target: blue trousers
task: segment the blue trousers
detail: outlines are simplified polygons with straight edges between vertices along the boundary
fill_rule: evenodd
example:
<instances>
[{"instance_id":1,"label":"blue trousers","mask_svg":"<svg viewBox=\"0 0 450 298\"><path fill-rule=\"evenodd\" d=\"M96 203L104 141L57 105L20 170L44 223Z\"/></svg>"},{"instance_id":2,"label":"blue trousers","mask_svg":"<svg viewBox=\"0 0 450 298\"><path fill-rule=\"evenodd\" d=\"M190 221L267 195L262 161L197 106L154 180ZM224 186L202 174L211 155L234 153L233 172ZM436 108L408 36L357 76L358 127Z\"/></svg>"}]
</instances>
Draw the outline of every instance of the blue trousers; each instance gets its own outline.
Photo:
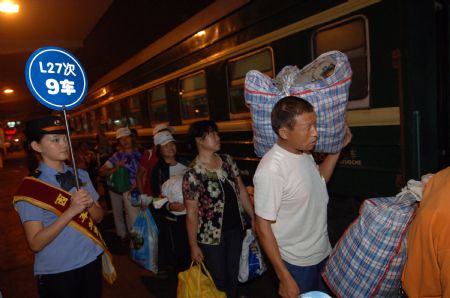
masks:
<instances>
[{"instance_id":1,"label":"blue trousers","mask_svg":"<svg viewBox=\"0 0 450 298\"><path fill-rule=\"evenodd\" d=\"M328 258L328 257L316 265L308 266L299 266L293 265L284 261L284 263L296 282L302 294L307 292L314 291L319 291L329 293L329 291L322 278L321 274Z\"/></svg>"}]
</instances>

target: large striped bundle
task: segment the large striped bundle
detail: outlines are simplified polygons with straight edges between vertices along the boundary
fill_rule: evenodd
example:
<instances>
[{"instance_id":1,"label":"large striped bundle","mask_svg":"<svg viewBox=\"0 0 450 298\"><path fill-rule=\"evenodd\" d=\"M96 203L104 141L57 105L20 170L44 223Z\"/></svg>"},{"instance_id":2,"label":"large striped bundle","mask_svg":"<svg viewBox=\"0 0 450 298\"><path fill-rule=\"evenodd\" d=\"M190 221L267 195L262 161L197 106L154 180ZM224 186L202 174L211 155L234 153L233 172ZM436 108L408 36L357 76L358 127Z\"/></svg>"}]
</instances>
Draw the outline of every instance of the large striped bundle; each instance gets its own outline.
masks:
<instances>
[{"instance_id":1,"label":"large striped bundle","mask_svg":"<svg viewBox=\"0 0 450 298\"><path fill-rule=\"evenodd\" d=\"M333 250L322 274L326 282L337 297L398 297L401 289L401 275L406 259L406 234L407 228L413 218L417 205L415 197L410 191L396 197L385 197L365 200L361 208L359 217L347 230Z\"/></svg>"},{"instance_id":2,"label":"large striped bundle","mask_svg":"<svg viewBox=\"0 0 450 298\"><path fill-rule=\"evenodd\" d=\"M272 129L270 115L275 104L282 98L286 96L293 96L302 97L313 105L317 116L318 141L315 148L316 152L334 153L341 150L345 135L345 112L347 104L352 73L350 64L345 54L337 51L331 51L323 54L300 70L295 66L287 66L283 68L274 80L259 71L254 70L247 72L245 80L245 100L250 107L254 137L255 154L262 157L273 145L278 138Z\"/></svg>"}]
</instances>

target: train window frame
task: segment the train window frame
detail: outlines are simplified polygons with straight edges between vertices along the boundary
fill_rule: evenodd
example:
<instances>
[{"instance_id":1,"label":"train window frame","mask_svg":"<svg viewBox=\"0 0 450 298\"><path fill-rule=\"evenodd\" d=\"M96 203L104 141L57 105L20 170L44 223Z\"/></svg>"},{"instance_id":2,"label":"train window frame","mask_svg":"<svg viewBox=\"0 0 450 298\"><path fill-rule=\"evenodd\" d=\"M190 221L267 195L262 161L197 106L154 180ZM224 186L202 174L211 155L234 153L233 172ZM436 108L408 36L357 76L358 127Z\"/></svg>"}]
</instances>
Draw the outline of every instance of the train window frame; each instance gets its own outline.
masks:
<instances>
[{"instance_id":1,"label":"train window frame","mask_svg":"<svg viewBox=\"0 0 450 298\"><path fill-rule=\"evenodd\" d=\"M97 121L96 120L98 115L95 109L90 109L86 111L86 113L88 121L89 132L91 132L92 133L97 131L98 129Z\"/></svg>"},{"instance_id":2,"label":"train window frame","mask_svg":"<svg viewBox=\"0 0 450 298\"><path fill-rule=\"evenodd\" d=\"M200 70L179 78L178 79L178 87L180 114L181 121L183 125L187 125L201 120L209 120L210 118L209 101L208 97L207 88L206 74L204 70ZM185 119L183 113L183 96L190 97L196 96L204 94L206 98L206 102L208 110L208 116ZM203 75L205 84L204 88L200 89L191 90L185 93L184 93L182 88L183 80L199 75Z\"/></svg>"},{"instance_id":3,"label":"train window frame","mask_svg":"<svg viewBox=\"0 0 450 298\"><path fill-rule=\"evenodd\" d=\"M128 121L126 113L122 112L124 111L123 102L128 98L122 98L122 99L111 102L106 105L107 106L108 114L108 120L109 130L111 131L115 131L119 128L121 127L128 126ZM121 123L120 124L116 124L117 119L113 119L114 113L113 109L113 105L119 105L120 107L119 112L120 110L120 114L121 120L120 118Z\"/></svg>"},{"instance_id":4,"label":"train window frame","mask_svg":"<svg viewBox=\"0 0 450 298\"><path fill-rule=\"evenodd\" d=\"M145 95L150 118L150 127L154 127L159 124L169 124L170 120L169 121L168 101L166 89L166 85L165 84L161 84L147 90ZM154 117L154 112L153 103L155 102L159 102L160 101L165 101L162 105L166 107L167 120L162 121L158 121L161 120L156 118L158 117ZM154 91L161 88L164 90L164 98L155 100L155 101L151 98L150 99L150 94Z\"/></svg>"},{"instance_id":5,"label":"train window frame","mask_svg":"<svg viewBox=\"0 0 450 298\"><path fill-rule=\"evenodd\" d=\"M86 112L84 112L80 114L81 120L81 130L83 133L87 133L89 132L88 117Z\"/></svg>"},{"instance_id":6,"label":"train window frame","mask_svg":"<svg viewBox=\"0 0 450 298\"><path fill-rule=\"evenodd\" d=\"M242 112L236 113L231 112L231 104L232 100L231 95L231 88L237 86L242 85L244 91L245 85L245 76L233 80L231 77L230 68L231 63L235 63L241 60L243 60L249 57L254 56L265 51L269 51L271 60L271 76L268 71L261 72L273 78L275 77L275 64L274 53L273 48L269 46L265 46L265 47L252 51L236 57L231 58L226 61L227 88L228 95L229 115L231 120L245 119L249 119L251 116L250 111L246 112ZM245 98L243 98L245 106L247 106L245 102Z\"/></svg>"},{"instance_id":7,"label":"train window frame","mask_svg":"<svg viewBox=\"0 0 450 298\"><path fill-rule=\"evenodd\" d=\"M77 114L75 117L75 129L76 133L81 134L82 132L82 127L81 114Z\"/></svg>"},{"instance_id":8,"label":"train window frame","mask_svg":"<svg viewBox=\"0 0 450 298\"><path fill-rule=\"evenodd\" d=\"M79 134L78 133L76 129L76 122L77 122L75 117L77 116L69 116L69 126L71 129L71 133L75 134Z\"/></svg>"},{"instance_id":9,"label":"train window frame","mask_svg":"<svg viewBox=\"0 0 450 298\"><path fill-rule=\"evenodd\" d=\"M107 104L103 104L96 109L97 110L98 122L98 126L101 131L110 131L109 126L109 112Z\"/></svg>"},{"instance_id":10,"label":"train window frame","mask_svg":"<svg viewBox=\"0 0 450 298\"><path fill-rule=\"evenodd\" d=\"M365 42L364 44L365 48L366 64L366 79L367 77L366 95L360 99L348 100L347 110L362 109L370 108L371 106L370 102L371 78L371 63L370 42L369 27L368 18L364 15L359 14L351 17L340 20L318 28L314 31L311 37L311 54L313 60L317 58L321 54L316 54L316 36L321 32L347 24L357 20L362 20L364 25L364 38ZM344 53L346 51L341 51Z\"/></svg>"},{"instance_id":11,"label":"train window frame","mask_svg":"<svg viewBox=\"0 0 450 298\"><path fill-rule=\"evenodd\" d=\"M122 99L126 106L126 122L127 126L134 128L142 128L143 126L143 119L141 103L141 99L142 93L138 92L133 94L129 96L124 99ZM131 123L131 119L132 115L137 115L139 116L135 118L138 119L138 123L134 124ZM131 105L136 103L137 101L138 108L136 109L132 109Z\"/></svg>"}]
</instances>

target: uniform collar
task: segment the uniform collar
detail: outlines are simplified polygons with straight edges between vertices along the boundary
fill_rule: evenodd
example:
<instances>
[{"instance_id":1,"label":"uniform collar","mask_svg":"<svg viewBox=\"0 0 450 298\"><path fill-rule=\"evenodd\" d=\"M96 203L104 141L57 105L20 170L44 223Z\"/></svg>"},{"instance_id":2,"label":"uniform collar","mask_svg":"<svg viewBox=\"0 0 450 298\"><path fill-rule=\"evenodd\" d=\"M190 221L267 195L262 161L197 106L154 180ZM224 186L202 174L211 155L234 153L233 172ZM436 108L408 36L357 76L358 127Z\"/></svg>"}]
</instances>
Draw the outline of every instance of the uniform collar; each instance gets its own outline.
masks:
<instances>
[{"instance_id":1,"label":"uniform collar","mask_svg":"<svg viewBox=\"0 0 450 298\"><path fill-rule=\"evenodd\" d=\"M40 162L38 169L40 171L47 174L54 175L60 174L61 173L50 167L43 162ZM68 167L64 162L63 168L64 166L63 174L72 168Z\"/></svg>"}]
</instances>

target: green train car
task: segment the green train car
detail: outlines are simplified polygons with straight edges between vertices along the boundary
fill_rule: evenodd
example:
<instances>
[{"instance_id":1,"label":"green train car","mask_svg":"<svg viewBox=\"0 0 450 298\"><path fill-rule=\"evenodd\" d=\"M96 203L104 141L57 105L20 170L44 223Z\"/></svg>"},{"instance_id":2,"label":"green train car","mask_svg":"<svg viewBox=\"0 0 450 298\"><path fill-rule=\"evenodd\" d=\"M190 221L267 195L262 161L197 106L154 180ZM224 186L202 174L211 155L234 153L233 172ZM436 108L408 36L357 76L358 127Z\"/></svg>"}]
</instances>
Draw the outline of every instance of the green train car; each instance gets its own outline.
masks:
<instances>
[{"instance_id":1,"label":"green train car","mask_svg":"<svg viewBox=\"0 0 450 298\"><path fill-rule=\"evenodd\" d=\"M332 50L339 50L347 54L352 66L353 74L347 118L354 136L351 144L344 150L329 187L330 194L340 202L353 198L357 201L368 197L395 195L408 179L417 179L423 174L436 171L449 165L449 2L444 0L347 0L289 0L283 1L256 0L252 1L231 1L227 12L208 11L196 18L218 16L199 30L193 24L195 19L180 26L98 81L90 90L83 106L70 113L71 125L75 128L74 139L93 139L97 131L102 130L112 137L116 128L127 125L138 130L140 143L148 148L151 144L152 127L159 123L168 123L175 127L179 150L182 154L193 155L187 148L185 134L190 123L200 119L212 119L218 123L221 133L223 151L231 154L239 165L245 182L250 183L259 160L253 151L251 119L242 94L246 71L257 69L271 76L275 75L286 65L304 66L322 53Z\"/></svg>"}]
</instances>

